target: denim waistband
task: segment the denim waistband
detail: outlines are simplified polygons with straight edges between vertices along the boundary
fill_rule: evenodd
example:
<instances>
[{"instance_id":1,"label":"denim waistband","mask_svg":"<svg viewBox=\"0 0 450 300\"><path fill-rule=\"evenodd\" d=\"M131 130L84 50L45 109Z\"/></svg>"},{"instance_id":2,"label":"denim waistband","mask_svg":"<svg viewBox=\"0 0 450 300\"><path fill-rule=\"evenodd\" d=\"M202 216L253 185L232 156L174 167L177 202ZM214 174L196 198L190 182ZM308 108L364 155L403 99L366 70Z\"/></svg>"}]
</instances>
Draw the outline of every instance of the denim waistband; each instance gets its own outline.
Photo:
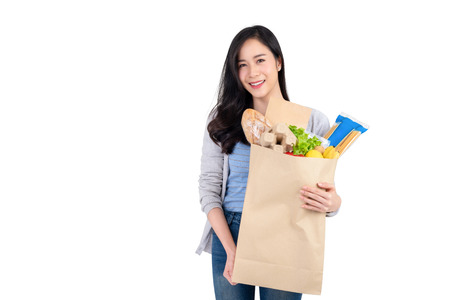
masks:
<instances>
[{"instance_id":1,"label":"denim waistband","mask_svg":"<svg viewBox=\"0 0 450 300\"><path fill-rule=\"evenodd\" d=\"M240 224L241 219L242 215L242 213L240 212L236 212L224 210L224 214L228 224L229 225L233 222Z\"/></svg>"}]
</instances>

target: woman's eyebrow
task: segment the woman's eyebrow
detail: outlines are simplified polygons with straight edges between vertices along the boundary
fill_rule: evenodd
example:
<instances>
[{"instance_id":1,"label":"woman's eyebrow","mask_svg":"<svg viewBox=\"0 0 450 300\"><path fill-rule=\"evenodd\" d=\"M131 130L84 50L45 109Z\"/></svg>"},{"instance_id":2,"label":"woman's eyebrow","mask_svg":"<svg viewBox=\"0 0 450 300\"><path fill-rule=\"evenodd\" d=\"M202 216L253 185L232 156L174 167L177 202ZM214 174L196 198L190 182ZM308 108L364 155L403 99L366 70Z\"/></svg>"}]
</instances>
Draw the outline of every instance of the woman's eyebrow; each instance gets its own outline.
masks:
<instances>
[{"instance_id":1,"label":"woman's eyebrow","mask_svg":"<svg viewBox=\"0 0 450 300\"><path fill-rule=\"evenodd\" d=\"M259 54L253 57L253 59L255 59L262 56L265 56L267 54ZM238 60L238 62L242 62L246 60L242 59L240 60Z\"/></svg>"}]
</instances>

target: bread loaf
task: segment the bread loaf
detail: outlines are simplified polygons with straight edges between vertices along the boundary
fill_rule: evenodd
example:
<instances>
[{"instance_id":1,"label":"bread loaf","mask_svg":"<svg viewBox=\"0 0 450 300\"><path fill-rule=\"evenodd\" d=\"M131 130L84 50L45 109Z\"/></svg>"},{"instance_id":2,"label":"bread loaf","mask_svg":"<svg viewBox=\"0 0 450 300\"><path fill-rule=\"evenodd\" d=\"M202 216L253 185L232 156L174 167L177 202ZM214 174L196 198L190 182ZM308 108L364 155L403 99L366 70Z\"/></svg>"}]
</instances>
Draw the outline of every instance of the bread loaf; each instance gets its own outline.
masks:
<instances>
[{"instance_id":1,"label":"bread loaf","mask_svg":"<svg viewBox=\"0 0 450 300\"><path fill-rule=\"evenodd\" d=\"M271 127L270 121L265 118L263 114L253 109L246 109L242 115L241 124L245 135L250 144L259 144L259 140L263 132L268 131Z\"/></svg>"}]
</instances>

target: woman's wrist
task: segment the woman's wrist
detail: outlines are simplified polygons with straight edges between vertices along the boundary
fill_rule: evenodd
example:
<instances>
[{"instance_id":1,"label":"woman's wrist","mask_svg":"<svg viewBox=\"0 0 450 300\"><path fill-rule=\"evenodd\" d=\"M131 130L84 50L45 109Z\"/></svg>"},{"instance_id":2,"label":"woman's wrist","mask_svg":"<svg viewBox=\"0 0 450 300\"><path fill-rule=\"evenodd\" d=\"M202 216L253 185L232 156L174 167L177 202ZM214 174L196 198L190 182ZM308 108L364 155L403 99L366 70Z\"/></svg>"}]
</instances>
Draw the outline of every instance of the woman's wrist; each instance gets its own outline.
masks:
<instances>
[{"instance_id":1,"label":"woman's wrist","mask_svg":"<svg viewBox=\"0 0 450 300\"><path fill-rule=\"evenodd\" d=\"M226 249L225 250L227 254L227 256L233 256L233 258L236 254L236 247L237 246Z\"/></svg>"}]
</instances>

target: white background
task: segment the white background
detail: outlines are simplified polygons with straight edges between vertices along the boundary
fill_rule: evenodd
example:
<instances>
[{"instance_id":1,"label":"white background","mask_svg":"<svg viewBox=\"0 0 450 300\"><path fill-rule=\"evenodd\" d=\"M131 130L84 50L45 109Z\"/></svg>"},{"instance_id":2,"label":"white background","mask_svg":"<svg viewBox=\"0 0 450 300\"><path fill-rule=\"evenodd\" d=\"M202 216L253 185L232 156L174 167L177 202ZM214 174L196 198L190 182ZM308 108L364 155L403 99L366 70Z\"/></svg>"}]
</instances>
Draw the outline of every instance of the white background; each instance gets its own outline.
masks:
<instances>
[{"instance_id":1,"label":"white background","mask_svg":"<svg viewBox=\"0 0 450 300\"><path fill-rule=\"evenodd\" d=\"M288 92L292 101L321 110L333 121L340 112L345 112L372 126L337 163L336 184L343 201L339 215L327 221L323 291L321 296L304 295L304 299L447 299L450 262L449 257L449 139L446 119L450 97L450 10L446 1L312 1L289 4L273 1L225 1L218 5L212 1L168 1L158 4L147 1L3 1L0 10L0 299L214 299L209 254L195 255L206 217L201 211L198 197L201 145L207 114L214 105L222 66L232 38L244 27L259 24L266 26L277 36L284 53Z\"/></svg>"}]
</instances>

